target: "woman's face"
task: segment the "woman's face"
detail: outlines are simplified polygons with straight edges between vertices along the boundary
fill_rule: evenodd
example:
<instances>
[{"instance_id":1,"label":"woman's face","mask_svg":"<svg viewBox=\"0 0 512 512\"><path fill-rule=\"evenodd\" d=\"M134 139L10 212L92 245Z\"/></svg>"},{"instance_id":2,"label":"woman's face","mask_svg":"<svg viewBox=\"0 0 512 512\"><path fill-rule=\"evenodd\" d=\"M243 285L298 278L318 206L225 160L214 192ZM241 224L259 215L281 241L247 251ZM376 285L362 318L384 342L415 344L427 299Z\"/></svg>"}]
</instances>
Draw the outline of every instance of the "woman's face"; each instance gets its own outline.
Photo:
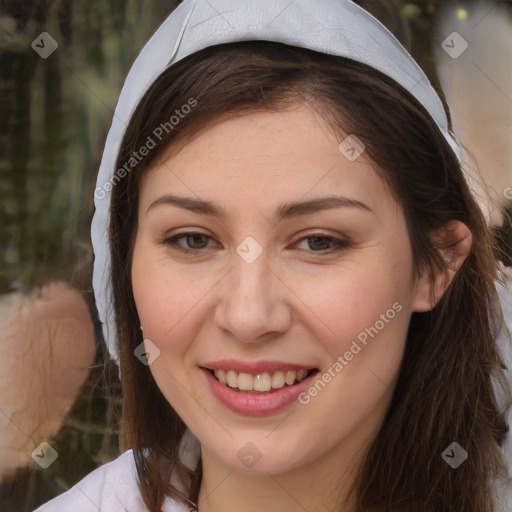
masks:
<instances>
[{"instance_id":1,"label":"woman's face","mask_svg":"<svg viewBox=\"0 0 512 512\"><path fill-rule=\"evenodd\" d=\"M388 407L403 353L411 313L419 309L421 290L412 280L412 255L403 213L365 155L339 148L340 142L320 117L305 109L278 113L255 113L221 122L191 141L181 151L148 171L141 183L138 222L132 269L134 297L152 362L149 367L162 393L202 444L203 458L208 456L235 470L280 473L333 456L354 455L375 435ZM229 384L222 384L212 376L212 369L224 370ZM294 374L293 370L318 370L297 384L287 385L306 372ZM255 388L269 391L247 392Z\"/></svg>"}]
</instances>

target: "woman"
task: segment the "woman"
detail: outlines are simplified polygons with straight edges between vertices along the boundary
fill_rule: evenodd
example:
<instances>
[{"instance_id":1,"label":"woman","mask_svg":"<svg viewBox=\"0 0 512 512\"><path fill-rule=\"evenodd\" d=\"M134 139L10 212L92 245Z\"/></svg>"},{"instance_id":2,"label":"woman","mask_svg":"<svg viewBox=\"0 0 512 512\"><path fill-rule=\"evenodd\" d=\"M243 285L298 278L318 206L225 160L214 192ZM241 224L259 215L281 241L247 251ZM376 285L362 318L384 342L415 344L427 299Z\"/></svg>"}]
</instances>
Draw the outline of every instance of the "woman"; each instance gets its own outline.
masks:
<instances>
[{"instance_id":1,"label":"woman","mask_svg":"<svg viewBox=\"0 0 512 512\"><path fill-rule=\"evenodd\" d=\"M126 80L108 138L96 188L93 236L96 257L94 284L106 338L119 362L125 400L126 443L129 450L39 510L186 510L191 506L202 512L239 510L440 511L471 510L486 512L509 509L500 482L506 475L500 449L507 431L502 398L507 398L497 343L502 318L494 282L498 268L484 217L469 187L442 103L419 67L385 28L350 1L338 0L280 2L184 1L166 21L143 50Z\"/></svg>"}]
</instances>

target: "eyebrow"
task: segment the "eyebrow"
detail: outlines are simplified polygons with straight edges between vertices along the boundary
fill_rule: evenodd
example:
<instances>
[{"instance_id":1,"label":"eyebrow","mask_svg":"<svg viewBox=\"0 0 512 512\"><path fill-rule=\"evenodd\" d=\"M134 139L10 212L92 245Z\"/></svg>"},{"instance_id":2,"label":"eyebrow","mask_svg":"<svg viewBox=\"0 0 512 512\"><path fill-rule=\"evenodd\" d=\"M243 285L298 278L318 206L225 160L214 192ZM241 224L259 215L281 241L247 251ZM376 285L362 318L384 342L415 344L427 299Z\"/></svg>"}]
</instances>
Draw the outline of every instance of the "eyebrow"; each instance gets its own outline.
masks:
<instances>
[{"instance_id":1,"label":"eyebrow","mask_svg":"<svg viewBox=\"0 0 512 512\"><path fill-rule=\"evenodd\" d=\"M341 196L327 196L329 197L318 198L310 200L284 203L276 209L276 219L279 221L286 219L310 214L325 210L345 207L346 208L354 208L372 213L374 213L372 209L367 205L360 201ZM227 217L226 211L221 207L215 203L194 198L166 194L155 200L147 209L147 213L153 208L159 205L174 205L187 210L200 214L214 216L224 219Z\"/></svg>"}]
</instances>

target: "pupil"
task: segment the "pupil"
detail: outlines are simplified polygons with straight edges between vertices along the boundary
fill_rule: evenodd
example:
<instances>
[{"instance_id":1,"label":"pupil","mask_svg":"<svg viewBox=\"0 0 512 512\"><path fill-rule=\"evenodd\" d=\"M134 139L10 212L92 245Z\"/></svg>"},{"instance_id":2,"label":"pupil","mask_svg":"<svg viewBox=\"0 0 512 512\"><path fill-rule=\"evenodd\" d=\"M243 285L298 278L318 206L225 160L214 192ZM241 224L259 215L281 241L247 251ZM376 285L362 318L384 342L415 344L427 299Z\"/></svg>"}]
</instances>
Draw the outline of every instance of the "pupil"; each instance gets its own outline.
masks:
<instances>
[{"instance_id":1,"label":"pupil","mask_svg":"<svg viewBox=\"0 0 512 512\"><path fill-rule=\"evenodd\" d=\"M190 235L187 237L187 241L191 247L192 246L194 248L200 248L204 246L199 247L195 247L194 245L197 241L197 237L198 238L200 239L202 236L204 240L205 236L206 235L198 234L193 234L195 235ZM191 242L190 244L190 240L193 240L192 244ZM200 245L200 242L199 243Z\"/></svg>"},{"instance_id":2,"label":"pupil","mask_svg":"<svg viewBox=\"0 0 512 512\"><path fill-rule=\"evenodd\" d=\"M325 237L312 237L312 239L317 248L318 248L318 246L317 242L323 240L326 242L327 246L326 248L325 246L325 242L324 245L323 243L324 247L319 247L322 249L328 248L329 242L329 240ZM320 245L322 245L321 243ZM311 248L311 245L310 246Z\"/></svg>"}]
</instances>

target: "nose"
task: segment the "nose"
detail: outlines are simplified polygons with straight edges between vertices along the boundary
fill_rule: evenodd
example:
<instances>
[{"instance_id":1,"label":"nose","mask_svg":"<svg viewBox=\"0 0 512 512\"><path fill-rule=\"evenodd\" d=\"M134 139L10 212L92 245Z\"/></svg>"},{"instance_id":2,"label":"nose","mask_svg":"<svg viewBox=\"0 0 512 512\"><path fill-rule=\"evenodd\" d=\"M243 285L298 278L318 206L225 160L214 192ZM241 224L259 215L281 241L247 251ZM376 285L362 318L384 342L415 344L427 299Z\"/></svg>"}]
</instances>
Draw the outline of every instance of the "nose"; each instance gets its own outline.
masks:
<instances>
[{"instance_id":1,"label":"nose","mask_svg":"<svg viewBox=\"0 0 512 512\"><path fill-rule=\"evenodd\" d=\"M219 293L221 294L215 313L215 323L221 329L229 332L234 339L243 343L261 342L282 334L290 328L292 315L289 301L290 291L285 284L278 276L276 271L270 267L264 253L250 264L237 254L233 255L233 266L224 279L220 283Z\"/></svg>"}]
</instances>

